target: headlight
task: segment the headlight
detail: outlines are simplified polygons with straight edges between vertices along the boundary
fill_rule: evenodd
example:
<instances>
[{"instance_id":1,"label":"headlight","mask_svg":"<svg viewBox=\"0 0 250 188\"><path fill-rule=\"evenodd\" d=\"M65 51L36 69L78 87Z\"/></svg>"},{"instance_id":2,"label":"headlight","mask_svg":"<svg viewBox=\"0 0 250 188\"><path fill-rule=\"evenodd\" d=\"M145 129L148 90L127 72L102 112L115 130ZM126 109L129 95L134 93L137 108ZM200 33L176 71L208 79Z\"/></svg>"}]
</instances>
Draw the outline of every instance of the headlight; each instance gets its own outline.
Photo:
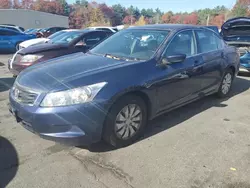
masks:
<instances>
[{"instance_id":1,"label":"headlight","mask_svg":"<svg viewBox=\"0 0 250 188\"><path fill-rule=\"evenodd\" d=\"M29 63L34 62L43 57L43 55L26 55L22 56L22 57L20 61L21 62L25 62Z\"/></svg>"},{"instance_id":2,"label":"headlight","mask_svg":"<svg viewBox=\"0 0 250 188\"><path fill-rule=\"evenodd\" d=\"M99 83L87 86L81 87L63 91L51 93L48 93L43 100L39 106L46 107L64 106L78 104L88 102L93 100L93 99L97 94L106 84L106 82L103 82Z\"/></svg>"}]
</instances>

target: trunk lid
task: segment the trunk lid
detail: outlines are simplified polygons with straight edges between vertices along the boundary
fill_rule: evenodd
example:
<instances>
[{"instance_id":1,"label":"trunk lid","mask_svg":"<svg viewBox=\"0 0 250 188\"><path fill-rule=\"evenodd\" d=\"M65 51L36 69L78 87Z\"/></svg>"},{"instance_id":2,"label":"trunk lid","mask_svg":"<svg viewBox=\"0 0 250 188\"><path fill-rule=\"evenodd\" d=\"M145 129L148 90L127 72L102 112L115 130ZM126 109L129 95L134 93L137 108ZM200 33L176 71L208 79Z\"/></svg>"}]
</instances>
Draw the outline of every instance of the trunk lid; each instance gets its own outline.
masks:
<instances>
[{"instance_id":1,"label":"trunk lid","mask_svg":"<svg viewBox=\"0 0 250 188\"><path fill-rule=\"evenodd\" d=\"M250 42L250 18L244 17L237 17L239 18L235 18L227 20L222 26L221 30L221 34L226 42L231 43L246 43Z\"/></svg>"}]
</instances>

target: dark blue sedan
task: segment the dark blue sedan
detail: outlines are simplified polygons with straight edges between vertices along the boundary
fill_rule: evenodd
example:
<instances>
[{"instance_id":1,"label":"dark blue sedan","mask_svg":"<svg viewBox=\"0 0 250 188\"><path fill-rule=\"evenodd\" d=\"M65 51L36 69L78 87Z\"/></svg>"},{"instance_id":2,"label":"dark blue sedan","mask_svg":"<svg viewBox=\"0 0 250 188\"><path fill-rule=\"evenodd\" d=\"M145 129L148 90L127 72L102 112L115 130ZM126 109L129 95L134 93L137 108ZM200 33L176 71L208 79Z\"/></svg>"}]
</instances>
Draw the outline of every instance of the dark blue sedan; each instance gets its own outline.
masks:
<instances>
[{"instance_id":1,"label":"dark blue sedan","mask_svg":"<svg viewBox=\"0 0 250 188\"><path fill-rule=\"evenodd\" d=\"M4 52L6 51L10 52L14 52L18 50L18 47L19 43L23 42L23 41L31 39L36 38L36 36L31 34L27 34L19 32L9 29L0 28L0 52Z\"/></svg>"},{"instance_id":2,"label":"dark blue sedan","mask_svg":"<svg viewBox=\"0 0 250 188\"><path fill-rule=\"evenodd\" d=\"M141 136L148 121L162 114L208 95L216 93L220 97L225 97L229 95L233 81L239 70L239 56L235 48L227 46L218 34L206 28L187 25L149 25L141 27L134 27L118 32L95 47L86 54L80 53L65 56L32 66L23 71L17 78L10 92L10 110L17 120L27 129L45 138L67 144L80 145L86 145L99 141L103 138L107 142L116 147L126 146L132 143ZM144 40L150 36L153 40ZM145 46L145 41L149 42Z\"/></svg>"}]
</instances>

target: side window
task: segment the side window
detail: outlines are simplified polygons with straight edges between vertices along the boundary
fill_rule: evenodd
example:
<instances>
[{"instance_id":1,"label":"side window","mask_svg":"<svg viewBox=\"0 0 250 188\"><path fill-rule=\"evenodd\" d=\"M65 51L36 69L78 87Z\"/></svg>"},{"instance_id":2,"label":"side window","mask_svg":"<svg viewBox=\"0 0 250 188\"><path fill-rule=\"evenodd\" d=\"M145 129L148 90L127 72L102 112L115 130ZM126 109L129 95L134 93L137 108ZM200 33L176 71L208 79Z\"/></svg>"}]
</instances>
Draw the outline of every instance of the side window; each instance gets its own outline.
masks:
<instances>
[{"instance_id":1,"label":"side window","mask_svg":"<svg viewBox=\"0 0 250 188\"><path fill-rule=\"evenodd\" d=\"M5 36L10 36L17 35L17 33L13 31L2 31L4 30L0 31L0 35Z\"/></svg>"},{"instance_id":2,"label":"side window","mask_svg":"<svg viewBox=\"0 0 250 188\"><path fill-rule=\"evenodd\" d=\"M106 33L102 33L102 32L100 33L95 33L86 35L83 39L84 43L88 46L92 46L98 43L107 37Z\"/></svg>"},{"instance_id":3,"label":"side window","mask_svg":"<svg viewBox=\"0 0 250 188\"><path fill-rule=\"evenodd\" d=\"M45 32L54 33L56 32L56 28L51 28L49 29Z\"/></svg>"},{"instance_id":4,"label":"side window","mask_svg":"<svg viewBox=\"0 0 250 188\"><path fill-rule=\"evenodd\" d=\"M198 48L199 53L204 53L217 50L223 48L223 44L221 39L214 33L210 31L203 30L200 30L196 31L198 43L199 49Z\"/></svg>"},{"instance_id":5,"label":"side window","mask_svg":"<svg viewBox=\"0 0 250 188\"><path fill-rule=\"evenodd\" d=\"M196 54L195 40L194 37L193 31L189 30L190 31L185 31L181 32L174 36L173 40L171 41L166 50L164 56L169 56L173 55L184 54L187 56L191 56Z\"/></svg>"}]
</instances>

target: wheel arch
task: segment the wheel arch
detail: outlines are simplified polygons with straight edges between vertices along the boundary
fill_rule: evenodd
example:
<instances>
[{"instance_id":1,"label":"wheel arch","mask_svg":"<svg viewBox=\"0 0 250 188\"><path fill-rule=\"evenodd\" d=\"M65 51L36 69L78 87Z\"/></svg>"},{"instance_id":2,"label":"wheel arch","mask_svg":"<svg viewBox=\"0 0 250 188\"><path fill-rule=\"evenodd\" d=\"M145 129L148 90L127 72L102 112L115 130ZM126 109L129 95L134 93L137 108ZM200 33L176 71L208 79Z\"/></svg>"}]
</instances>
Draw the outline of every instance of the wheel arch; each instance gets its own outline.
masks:
<instances>
[{"instance_id":1,"label":"wheel arch","mask_svg":"<svg viewBox=\"0 0 250 188\"><path fill-rule=\"evenodd\" d=\"M131 88L123 91L116 95L111 98L110 104L108 109L108 113L109 112L113 104L120 99L128 95L134 95L141 98L145 103L147 109L147 113L148 119L150 119L152 115L152 102L148 94L145 92L143 87L134 87L136 88Z\"/></svg>"}]
</instances>

